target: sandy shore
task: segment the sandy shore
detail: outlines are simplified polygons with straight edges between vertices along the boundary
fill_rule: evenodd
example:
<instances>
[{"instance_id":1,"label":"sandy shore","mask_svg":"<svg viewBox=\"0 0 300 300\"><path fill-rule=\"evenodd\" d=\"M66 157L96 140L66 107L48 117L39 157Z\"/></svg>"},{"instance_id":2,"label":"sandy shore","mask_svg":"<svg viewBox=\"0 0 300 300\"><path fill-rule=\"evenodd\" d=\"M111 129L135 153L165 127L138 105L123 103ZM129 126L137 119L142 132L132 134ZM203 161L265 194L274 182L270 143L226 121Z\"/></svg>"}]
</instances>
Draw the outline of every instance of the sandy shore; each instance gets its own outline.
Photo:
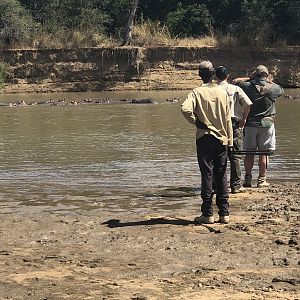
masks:
<instances>
[{"instance_id":1,"label":"sandy shore","mask_svg":"<svg viewBox=\"0 0 300 300\"><path fill-rule=\"evenodd\" d=\"M272 184L271 188L259 189L249 189L246 193L230 196L232 222L227 225L214 224L209 226L193 224L193 220L197 213L168 211L163 215L123 214L119 213L115 214L101 211L83 211L71 214L51 213L1 213L0 244L0 263L1 267L0 288L0 299L129 299L133 300L164 299L300 299L300 225L300 182Z\"/></svg>"}]
</instances>

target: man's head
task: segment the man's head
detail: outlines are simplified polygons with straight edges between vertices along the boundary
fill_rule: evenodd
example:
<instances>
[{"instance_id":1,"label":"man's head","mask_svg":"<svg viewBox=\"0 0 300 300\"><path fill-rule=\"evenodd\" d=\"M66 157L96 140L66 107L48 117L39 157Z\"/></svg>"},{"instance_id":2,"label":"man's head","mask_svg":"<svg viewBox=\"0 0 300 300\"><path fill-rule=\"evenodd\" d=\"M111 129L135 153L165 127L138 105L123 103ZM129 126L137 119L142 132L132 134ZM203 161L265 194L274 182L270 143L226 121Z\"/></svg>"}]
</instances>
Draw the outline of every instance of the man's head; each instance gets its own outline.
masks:
<instances>
[{"instance_id":1,"label":"man's head","mask_svg":"<svg viewBox=\"0 0 300 300\"><path fill-rule=\"evenodd\" d=\"M212 78L214 74L214 68L211 62L207 60L200 62L199 69L199 75L204 83L205 83L209 82Z\"/></svg>"},{"instance_id":2,"label":"man's head","mask_svg":"<svg viewBox=\"0 0 300 300\"><path fill-rule=\"evenodd\" d=\"M229 75L229 73L227 69L223 66L219 66L218 68L217 66L216 72L216 76L219 81L222 81L227 79Z\"/></svg>"},{"instance_id":3,"label":"man's head","mask_svg":"<svg viewBox=\"0 0 300 300\"><path fill-rule=\"evenodd\" d=\"M268 69L264 65L261 65L257 66L257 67L255 71L255 75L260 78L267 77L268 77L269 73Z\"/></svg>"}]
</instances>

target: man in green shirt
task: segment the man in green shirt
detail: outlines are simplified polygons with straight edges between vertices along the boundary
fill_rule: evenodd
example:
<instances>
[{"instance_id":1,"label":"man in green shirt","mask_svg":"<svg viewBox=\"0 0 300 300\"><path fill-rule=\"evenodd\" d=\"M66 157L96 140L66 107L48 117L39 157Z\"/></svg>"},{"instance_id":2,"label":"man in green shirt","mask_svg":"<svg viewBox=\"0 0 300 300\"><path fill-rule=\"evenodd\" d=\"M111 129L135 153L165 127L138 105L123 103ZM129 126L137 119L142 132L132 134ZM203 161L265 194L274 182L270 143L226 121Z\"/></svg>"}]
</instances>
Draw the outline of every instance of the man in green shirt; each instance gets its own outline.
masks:
<instances>
[{"instance_id":1,"label":"man in green shirt","mask_svg":"<svg viewBox=\"0 0 300 300\"><path fill-rule=\"evenodd\" d=\"M199 66L199 75L204 83L189 93L186 99L181 106L181 110L185 118L191 123L197 127L196 134L197 156L201 174L202 181L201 188L201 197L203 201L201 207L202 215L195 218L195 223L214 223L212 202L213 194L213 181L215 182L216 196L216 201L219 211L219 223L229 223L229 216L228 189L226 171L228 150L228 146L232 147L233 143L233 138L231 118L229 103L229 97L225 91L221 89L215 84L211 83L214 73L214 69L211 61L202 61Z\"/></svg>"},{"instance_id":2,"label":"man in green shirt","mask_svg":"<svg viewBox=\"0 0 300 300\"><path fill-rule=\"evenodd\" d=\"M250 109L244 130L244 150L275 150L275 132L274 119L276 111L275 108L275 100L284 93L282 87L272 82L268 79L269 73L268 69L264 65L259 65L256 69L251 78L238 78L234 80L235 84L241 87L251 100L253 104ZM259 175L257 183L257 187L265 187L270 185L266 180L266 176L268 159L267 155L259 155ZM244 159L245 171L245 178L243 187L252 187L252 171L254 163L254 155L247 154Z\"/></svg>"}]
</instances>

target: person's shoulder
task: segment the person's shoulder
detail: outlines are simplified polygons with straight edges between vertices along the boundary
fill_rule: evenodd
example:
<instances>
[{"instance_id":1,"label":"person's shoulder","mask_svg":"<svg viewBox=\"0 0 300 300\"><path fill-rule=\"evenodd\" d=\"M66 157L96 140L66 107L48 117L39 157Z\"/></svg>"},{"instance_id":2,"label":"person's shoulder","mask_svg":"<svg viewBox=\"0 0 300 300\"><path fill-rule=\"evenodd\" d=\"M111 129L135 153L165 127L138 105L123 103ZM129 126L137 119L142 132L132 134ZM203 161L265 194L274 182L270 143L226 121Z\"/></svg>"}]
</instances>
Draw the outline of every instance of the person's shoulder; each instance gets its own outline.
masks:
<instances>
[{"instance_id":1,"label":"person's shoulder","mask_svg":"<svg viewBox=\"0 0 300 300\"><path fill-rule=\"evenodd\" d=\"M247 82L247 84L245 84L242 86L240 86L232 84L229 85L231 90L235 93L241 94L244 95L245 93L243 89L243 87L248 87L250 86L250 82Z\"/></svg>"},{"instance_id":2,"label":"person's shoulder","mask_svg":"<svg viewBox=\"0 0 300 300\"><path fill-rule=\"evenodd\" d=\"M273 82L272 81L271 91L273 91L273 92L278 94L278 96L279 96L283 95L284 91L284 90L280 85Z\"/></svg>"},{"instance_id":3,"label":"person's shoulder","mask_svg":"<svg viewBox=\"0 0 300 300\"><path fill-rule=\"evenodd\" d=\"M275 88L283 89L280 85L274 82L272 82L272 87Z\"/></svg>"},{"instance_id":4,"label":"person's shoulder","mask_svg":"<svg viewBox=\"0 0 300 300\"><path fill-rule=\"evenodd\" d=\"M218 88L218 85L213 83L214 84L203 84L200 86L193 89L193 92L197 92L199 93L210 90L216 88Z\"/></svg>"},{"instance_id":5,"label":"person's shoulder","mask_svg":"<svg viewBox=\"0 0 300 300\"><path fill-rule=\"evenodd\" d=\"M215 84L217 85L212 85L211 88L212 88L218 93L223 93L227 94L226 89L227 91L227 84L225 85L219 85Z\"/></svg>"},{"instance_id":6,"label":"person's shoulder","mask_svg":"<svg viewBox=\"0 0 300 300\"><path fill-rule=\"evenodd\" d=\"M227 88L231 90L232 91L236 92L237 91L242 90L240 86L236 85L237 84L228 83Z\"/></svg>"}]
</instances>

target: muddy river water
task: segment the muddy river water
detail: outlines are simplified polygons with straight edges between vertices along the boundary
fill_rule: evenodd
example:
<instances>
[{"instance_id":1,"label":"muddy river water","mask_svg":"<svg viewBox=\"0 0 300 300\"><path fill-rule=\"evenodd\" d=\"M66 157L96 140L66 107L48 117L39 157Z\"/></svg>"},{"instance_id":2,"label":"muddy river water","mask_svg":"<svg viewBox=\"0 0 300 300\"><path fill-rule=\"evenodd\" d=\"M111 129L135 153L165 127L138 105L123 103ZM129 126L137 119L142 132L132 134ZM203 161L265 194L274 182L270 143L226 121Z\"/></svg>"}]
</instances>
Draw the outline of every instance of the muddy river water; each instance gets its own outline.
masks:
<instances>
[{"instance_id":1,"label":"muddy river water","mask_svg":"<svg viewBox=\"0 0 300 300\"><path fill-rule=\"evenodd\" d=\"M154 92L118 92L6 95L0 95L0 103L23 100L27 102L54 99L62 99L78 101L87 98L103 98L108 97L112 99L111 104L47 106L0 107L0 151L1 155L0 170L0 207L3 212L10 213L13 202L13 209L20 212L49 210L71 212L75 210L99 208L111 211L137 211L174 208L188 205L190 194L199 193L200 178L195 154L194 129L182 116L180 110L180 103L170 103L165 100L177 97L184 98L189 91L156 91ZM295 99L279 99L277 105L276 127L277 131L277 149L271 159L269 166L269 180L298 180L300 176L300 89L285 91ZM159 104L126 104L119 99L154 98Z\"/></svg>"}]
</instances>

